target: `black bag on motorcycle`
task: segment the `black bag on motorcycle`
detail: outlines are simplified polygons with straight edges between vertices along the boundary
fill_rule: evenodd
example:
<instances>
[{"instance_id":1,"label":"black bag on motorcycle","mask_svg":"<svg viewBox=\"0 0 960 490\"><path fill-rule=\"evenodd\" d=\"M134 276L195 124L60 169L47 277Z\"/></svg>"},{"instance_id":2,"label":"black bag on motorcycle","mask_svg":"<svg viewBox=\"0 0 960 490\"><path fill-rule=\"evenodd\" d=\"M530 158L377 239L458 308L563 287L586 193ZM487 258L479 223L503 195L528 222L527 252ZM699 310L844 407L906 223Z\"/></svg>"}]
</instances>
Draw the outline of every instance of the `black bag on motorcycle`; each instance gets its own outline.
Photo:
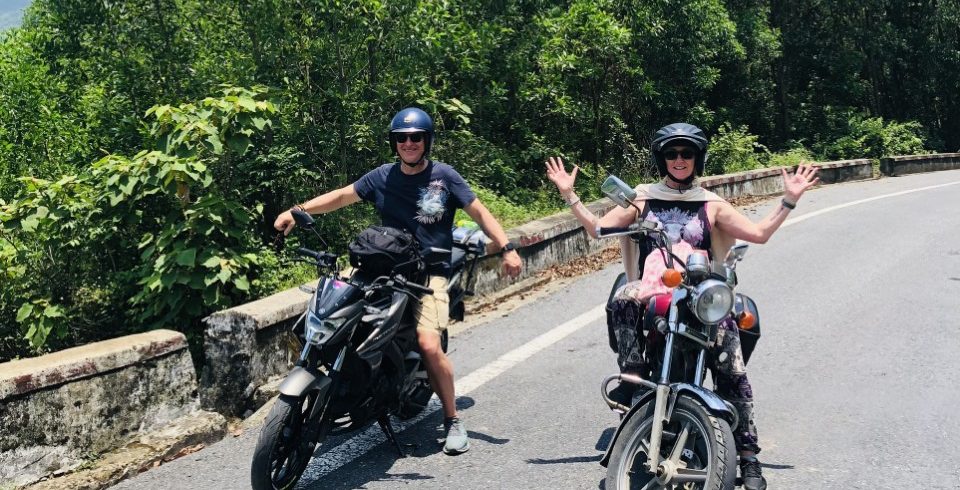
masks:
<instances>
[{"instance_id":1,"label":"black bag on motorcycle","mask_svg":"<svg viewBox=\"0 0 960 490\"><path fill-rule=\"evenodd\" d=\"M403 274L409 278L421 270L422 266L416 239L412 234L404 230L386 226L371 226L361 232L349 245L349 258L352 266L362 271L375 276L389 275L393 273Z\"/></svg>"}]
</instances>

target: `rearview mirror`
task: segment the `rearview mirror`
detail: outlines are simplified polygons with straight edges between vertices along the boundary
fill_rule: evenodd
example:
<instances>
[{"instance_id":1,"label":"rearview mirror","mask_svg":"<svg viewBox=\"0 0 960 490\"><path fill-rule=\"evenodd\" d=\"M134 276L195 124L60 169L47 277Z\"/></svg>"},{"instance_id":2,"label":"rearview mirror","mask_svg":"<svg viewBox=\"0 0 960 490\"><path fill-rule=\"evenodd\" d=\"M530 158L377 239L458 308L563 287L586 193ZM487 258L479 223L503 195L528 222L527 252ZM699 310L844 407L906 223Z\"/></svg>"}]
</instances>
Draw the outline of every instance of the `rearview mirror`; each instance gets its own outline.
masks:
<instances>
[{"instance_id":1,"label":"rearview mirror","mask_svg":"<svg viewBox=\"0 0 960 490\"><path fill-rule=\"evenodd\" d=\"M636 198L637 194L632 188L615 176L611 175L601 184L600 189L602 193L612 200L618 205L624 208L630 207L633 200Z\"/></svg>"},{"instance_id":2,"label":"rearview mirror","mask_svg":"<svg viewBox=\"0 0 960 490\"><path fill-rule=\"evenodd\" d=\"M746 252L749 247L749 245L745 243L739 243L731 247L723 263L728 267L734 267L736 263L743 259Z\"/></svg>"}]
</instances>

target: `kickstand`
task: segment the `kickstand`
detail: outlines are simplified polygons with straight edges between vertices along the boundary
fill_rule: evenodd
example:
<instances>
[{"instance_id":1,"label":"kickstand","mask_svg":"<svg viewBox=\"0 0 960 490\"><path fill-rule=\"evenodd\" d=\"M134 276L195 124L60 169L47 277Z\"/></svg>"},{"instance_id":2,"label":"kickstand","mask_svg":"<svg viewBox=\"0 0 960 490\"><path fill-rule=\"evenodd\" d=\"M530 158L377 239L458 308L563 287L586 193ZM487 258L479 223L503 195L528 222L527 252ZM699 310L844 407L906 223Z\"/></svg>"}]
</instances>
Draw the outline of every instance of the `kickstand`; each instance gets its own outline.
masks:
<instances>
[{"instance_id":1,"label":"kickstand","mask_svg":"<svg viewBox=\"0 0 960 490\"><path fill-rule=\"evenodd\" d=\"M385 415L377 420L379 425L389 441L393 444L398 452L400 457L403 458L407 456L402 447L393 428L389 415Z\"/></svg>"}]
</instances>

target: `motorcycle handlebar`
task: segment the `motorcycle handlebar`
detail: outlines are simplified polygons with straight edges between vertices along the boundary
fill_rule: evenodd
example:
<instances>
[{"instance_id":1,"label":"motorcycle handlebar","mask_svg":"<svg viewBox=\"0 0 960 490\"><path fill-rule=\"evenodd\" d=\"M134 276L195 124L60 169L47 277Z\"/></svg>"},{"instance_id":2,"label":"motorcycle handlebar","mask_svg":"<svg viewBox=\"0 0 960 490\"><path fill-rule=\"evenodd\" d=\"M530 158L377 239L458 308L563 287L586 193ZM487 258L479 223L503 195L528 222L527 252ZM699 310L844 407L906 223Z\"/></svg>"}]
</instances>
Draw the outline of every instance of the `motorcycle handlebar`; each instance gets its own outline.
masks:
<instances>
[{"instance_id":1,"label":"motorcycle handlebar","mask_svg":"<svg viewBox=\"0 0 960 490\"><path fill-rule=\"evenodd\" d=\"M296 251L297 254L300 255L312 258L315 260L319 260L322 254L303 247L299 247Z\"/></svg>"},{"instance_id":2,"label":"motorcycle handlebar","mask_svg":"<svg viewBox=\"0 0 960 490\"><path fill-rule=\"evenodd\" d=\"M597 237L606 237L611 236L632 234L640 232L642 229L635 224L624 227L597 227Z\"/></svg>"},{"instance_id":3,"label":"motorcycle handlebar","mask_svg":"<svg viewBox=\"0 0 960 490\"><path fill-rule=\"evenodd\" d=\"M633 230L629 227L602 227L598 230L600 230L600 234L605 235L615 233L628 233L636 230Z\"/></svg>"},{"instance_id":4,"label":"motorcycle handlebar","mask_svg":"<svg viewBox=\"0 0 960 490\"><path fill-rule=\"evenodd\" d=\"M401 285L411 290L419 292L425 294L430 295L434 294L434 290L428 287L423 286L415 283L406 281L405 280L401 282Z\"/></svg>"},{"instance_id":5,"label":"motorcycle handlebar","mask_svg":"<svg viewBox=\"0 0 960 490\"><path fill-rule=\"evenodd\" d=\"M312 263L318 266L325 267L332 267L336 264L337 256L334 254L314 251L300 246L296 251L297 254L302 256L309 257Z\"/></svg>"}]
</instances>

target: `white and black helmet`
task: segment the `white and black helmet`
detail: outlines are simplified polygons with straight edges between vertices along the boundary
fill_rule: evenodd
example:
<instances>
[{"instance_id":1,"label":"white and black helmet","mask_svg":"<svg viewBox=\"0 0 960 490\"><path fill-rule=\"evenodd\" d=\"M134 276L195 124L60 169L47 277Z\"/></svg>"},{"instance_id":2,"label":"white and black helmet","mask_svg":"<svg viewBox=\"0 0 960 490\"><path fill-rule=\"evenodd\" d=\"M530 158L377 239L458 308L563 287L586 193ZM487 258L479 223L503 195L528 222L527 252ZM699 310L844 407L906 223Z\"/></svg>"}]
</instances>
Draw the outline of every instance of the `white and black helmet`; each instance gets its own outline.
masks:
<instances>
[{"instance_id":1,"label":"white and black helmet","mask_svg":"<svg viewBox=\"0 0 960 490\"><path fill-rule=\"evenodd\" d=\"M703 174L707 158L708 139L703 131L696 126L686 123L673 123L661 128L654 133L651 148L653 158L661 177L668 176L666 161L663 155L663 148L681 142L696 148L695 175L699 176Z\"/></svg>"}]
</instances>

